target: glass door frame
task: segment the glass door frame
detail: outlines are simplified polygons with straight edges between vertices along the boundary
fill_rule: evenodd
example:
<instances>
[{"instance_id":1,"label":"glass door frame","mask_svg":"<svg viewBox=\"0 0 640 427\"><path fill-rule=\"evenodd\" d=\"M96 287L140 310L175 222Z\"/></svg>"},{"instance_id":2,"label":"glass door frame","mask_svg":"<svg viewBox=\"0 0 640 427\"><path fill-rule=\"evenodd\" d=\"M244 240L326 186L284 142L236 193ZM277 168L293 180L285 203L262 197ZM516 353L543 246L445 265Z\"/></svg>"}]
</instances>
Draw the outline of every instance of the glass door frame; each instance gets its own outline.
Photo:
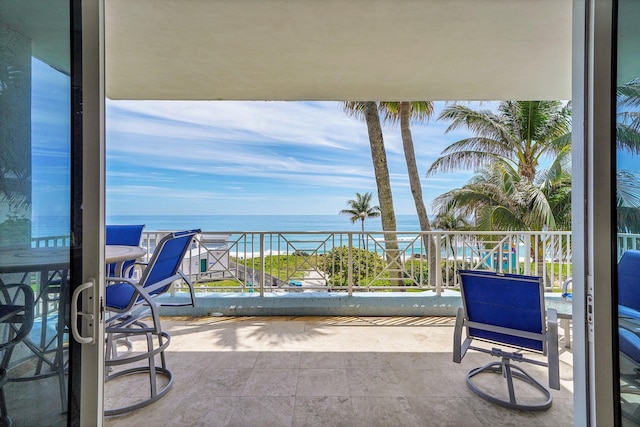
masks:
<instances>
[{"instance_id":1,"label":"glass door frame","mask_svg":"<svg viewBox=\"0 0 640 427\"><path fill-rule=\"evenodd\" d=\"M574 0L572 98L573 121L572 224L574 248L583 248L573 253L573 319L575 344L574 359L574 425L620 425L620 416L617 403L617 313L615 291L612 287L615 261L615 197L615 155L615 85L614 10L615 0Z\"/></svg>"},{"instance_id":2,"label":"glass door frame","mask_svg":"<svg viewBox=\"0 0 640 427\"><path fill-rule=\"evenodd\" d=\"M616 386L614 355L617 351L617 341L613 333L616 313L611 285L612 281L613 227L612 198L614 181L612 177L615 122L613 118L614 83L613 14L614 0L573 0L573 61L572 84L573 116L573 246L584 250L574 252L573 266L574 290L574 425L614 425L617 419L615 398ZM97 288L92 303L97 311L103 298L105 178L104 159L104 0L81 0L83 28L82 62L83 74L83 165L90 165L82 172L83 192L83 209L82 280L96 279ZM80 425L98 425L102 424L103 374L103 333L101 324L97 329L96 346L83 345L82 354L82 388Z\"/></svg>"},{"instance_id":3,"label":"glass door frame","mask_svg":"<svg viewBox=\"0 0 640 427\"><path fill-rule=\"evenodd\" d=\"M80 418L69 421L74 424L82 426L103 425L104 355L104 337L102 312L104 297L104 282L105 170L105 150L104 31L104 0L72 0L73 8L80 6L81 22L81 61L75 60L73 66L79 68L82 76L81 81L82 116L81 124L74 123L74 132L81 132L82 143L81 158L81 167L74 170L74 179L81 181L81 201L82 239L80 243L82 262L81 283L94 282L93 292L84 292L81 297L81 310L97 314L92 323L86 317L82 317L81 332L83 336L94 336L94 344L81 344L81 359L79 372L80 394L72 396L72 401L79 406Z\"/></svg>"}]
</instances>

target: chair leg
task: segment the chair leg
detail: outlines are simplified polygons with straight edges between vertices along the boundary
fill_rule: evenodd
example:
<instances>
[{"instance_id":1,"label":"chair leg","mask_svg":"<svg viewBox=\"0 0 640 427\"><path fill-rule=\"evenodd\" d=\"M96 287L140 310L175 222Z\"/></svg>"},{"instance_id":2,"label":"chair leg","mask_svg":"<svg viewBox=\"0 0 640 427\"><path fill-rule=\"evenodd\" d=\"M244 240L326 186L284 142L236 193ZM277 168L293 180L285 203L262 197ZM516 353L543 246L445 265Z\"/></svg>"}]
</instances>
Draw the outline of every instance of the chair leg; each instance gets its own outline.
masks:
<instances>
[{"instance_id":1,"label":"chair leg","mask_svg":"<svg viewBox=\"0 0 640 427\"><path fill-rule=\"evenodd\" d=\"M7 380L7 372L5 368L0 368L0 426L6 426L10 427L12 425L12 421L8 414L8 410L6 404L5 396L3 387Z\"/></svg>"},{"instance_id":2,"label":"chair leg","mask_svg":"<svg viewBox=\"0 0 640 427\"><path fill-rule=\"evenodd\" d=\"M136 322L129 326L140 328L141 332L132 331L129 335L145 335L147 351L141 354L128 354L124 357L114 358L109 357L110 353L108 345L106 363L107 371L105 382L109 382L118 378L133 375L148 375L149 385L149 397L132 405L104 410L105 416L117 415L133 411L147 406L163 397L171 388L173 383L173 374L166 366L164 351L170 345L170 337L168 333L163 331L157 332L153 331L141 322ZM111 373L114 367L147 359L147 366L142 366L125 369ZM107 331L113 343L124 336ZM162 386L158 386L159 377L164 377L167 382ZM155 357L160 356L160 366L157 366ZM155 341L157 338L157 346Z\"/></svg>"},{"instance_id":3,"label":"chair leg","mask_svg":"<svg viewBox=\"0 0 640 427\"><path fill-rule=\"evenodd\" d=\"M492 362L483 366L473 369L468 372L466 381L469 388L476 394L482 398L498 405L512 409L531 411L543 411L549 409L552 405L553 398L551 392L522 369L511 364L509 358L503 358L502 362ZM501 374L506 380L509 397L509 401L504 400L492 395L481 389L472 381L472 378L483 373ZM515 393L513 379L515 378L529 384L540 391L545 399L544 403L536 404L528 404L518 403Z\"/></svg>"}]
</instances>

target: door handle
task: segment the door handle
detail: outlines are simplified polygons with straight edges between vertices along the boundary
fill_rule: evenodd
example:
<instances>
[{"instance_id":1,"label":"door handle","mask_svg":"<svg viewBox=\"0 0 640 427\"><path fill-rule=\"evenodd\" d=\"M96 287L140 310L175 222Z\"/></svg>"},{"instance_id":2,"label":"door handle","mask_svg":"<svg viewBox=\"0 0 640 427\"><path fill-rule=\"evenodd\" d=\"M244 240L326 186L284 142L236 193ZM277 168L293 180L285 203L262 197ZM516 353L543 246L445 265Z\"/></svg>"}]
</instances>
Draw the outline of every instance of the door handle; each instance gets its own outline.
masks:
<instances>
[{"instance_id":1,"label":"door handle","mask_svg":"<svg viewBox=\"0 0 640 427\"><path fill-rule=\"evenodd\" d=\"M74 290L71 300L71 329L74 339L81 344L89 344L93 345L96 341L95 336L95 317L93 312L78 311L77 305L80 294L85 291L90 290L91 294L89 298L93 298L93 289L96 283L94 278L90 278L90 281L83 283ZM77 323L78 316L86 318L89 322L91 332L91 336L86 337L82 336L78 330ZM93 304L90 304L90 310L93 310Z\"/></svg>"}]
</instances>

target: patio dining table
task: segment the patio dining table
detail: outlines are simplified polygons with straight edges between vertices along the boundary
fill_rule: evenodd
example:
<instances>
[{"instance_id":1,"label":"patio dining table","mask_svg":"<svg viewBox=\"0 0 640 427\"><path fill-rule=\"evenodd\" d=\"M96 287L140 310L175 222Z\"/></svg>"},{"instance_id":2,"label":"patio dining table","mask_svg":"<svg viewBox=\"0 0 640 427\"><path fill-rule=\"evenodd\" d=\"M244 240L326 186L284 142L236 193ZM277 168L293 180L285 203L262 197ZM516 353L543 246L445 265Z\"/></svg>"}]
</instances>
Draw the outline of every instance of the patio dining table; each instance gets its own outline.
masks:
<instances>
[{"instance_id":1,"label":"patio dining table","mask_svg":"<svg viewBox=\"0 0 640 427\"><path fill-rule=\"evenodd\" d=\"M33 339L27 338L23 341L37 361L34 374L24 377L10 378L10 381L26 381L35 380L56 375L60 376L62 407L66 411L66 404L63 372L61 368L64 364L61 345L66 329L65 315L58 315L56 320L48 318L57 310L59 314L64 304L68 304L68 273L71 255L71 247L59 247L15 248L0 249L0 274L21 274L20 278L15 281L31 285L31 274L38 274L39 278L36 284L35 297L36 303L39 307L36 317L39 318L40 336ZM135 246L107 245L105 249L105 263L121 263L127 260L141 258L147 253L143 248ZM50 320L55 322L53 338L50 329L47 324ZM48 373L41 370L44 365L49 367ZM4 360L2 364L7 365L10 361ZM59 295L52 298L51 293ZM52 359L50 353L54 354Z\"/></svg>"},{"instance_id":2,"label":"patio dining table","mask_svg":"<svg viewBox=\"0 0 640 427\"><path fill-rule=\"evenodd\" d=\"M66 281L66 274L61 273L69 270L70 247L40 247L38 248L22 248L0 249L0 274L22 273L21 283L25 281L29 273L41 273L38 294L42 293L54 278L48 274L56 271L62 280ZM112 245L105 245L105 263L120 263L132 259L139 259L147 253L143 248L136 246Z\"/></svg>"}]
</instances>

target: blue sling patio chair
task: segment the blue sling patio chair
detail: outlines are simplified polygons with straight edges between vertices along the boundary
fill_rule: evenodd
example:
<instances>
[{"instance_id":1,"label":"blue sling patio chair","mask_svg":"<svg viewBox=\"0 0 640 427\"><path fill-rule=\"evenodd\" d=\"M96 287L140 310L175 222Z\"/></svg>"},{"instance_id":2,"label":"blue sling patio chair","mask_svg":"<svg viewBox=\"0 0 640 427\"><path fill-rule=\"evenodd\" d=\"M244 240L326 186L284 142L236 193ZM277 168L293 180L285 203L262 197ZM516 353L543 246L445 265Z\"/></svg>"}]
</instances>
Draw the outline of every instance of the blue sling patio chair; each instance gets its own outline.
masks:
<instances>
[{"instance_id":1,"label":"blue sling patio chair","mask_svg":"<svg viewBox=\"0 0 640 427\"><path fill-rule=\"evenodd\" d=\"M620 361L620 393L622 416L640 425L640 406L637 402L640 394L640 250L627 250L622 255L618 263L617 271L618 295L618 322Z\"/></svg>"},{"instance_id":2,"label":"blue sling patio chair","mask_svg":"<svg viewBox=\"0 0 640 427\"><path fill-rule=\"evenodd\" d=\"M164 352L170 342L170 335L162 329L159 314L159 307L193 305L194 300L189 304L158 302L158 296L168 291L175 281L188 279L179 269L194 237L201 230L191 230L170 233L160 240L153 253L150 260L143 270L139 282L127 277L122 278L112 277L106 278L107 286L105 290L106 308L111 314L105 322L105 330L107 339L105 363L107 373L106 382L125 376L138 374L149 375L149 394L132 404L114 409L105 409L105 415L117 415L144 407L158 400L168 392L173 382L173 375L167 367ZM147 348L145 352L139 353L128 352L121 356L115 353L116 341L136 337L143 337L146 341ZM117 370L118 366L135 363L134 367ZM158 376L165 376L166 382L159 386ZM160 366L156 366L155 356L160 356ZM146 364L142 366L136 363L146 359Z\"/></svg>"},{"instance_id":3,"label":"blue sling patio chair","mask_svg":"<svg viewBox=\"0 0 640 427\"><path fill-rule=\"evenodd\" d=\"M10 426L12 422L8 414L4 391L4 386L9 379L7 370L13 348L28 336L32 328L34 321L34 294L30 286L23 284L4 284L0 280L0 337L0 353L2 356L0 364L0 425Z\"/></svg>"},{"instance_id":4,"label":"blue sling patio chair","mask_svg":"<svg viewBox=\"0 0 640 427\"><path fill-rule=\"evenodd\" d=\"M105 230L105 241L106 245L139 246L145 225L106 225ZM107 265L107 276L112 277L127 277L131 278L133 275L133 268L129 268L133 266L136 260L127 260L121 263L112 263ZM118 271L115 270L119 267Z\"/></svg>"},{"instance_id":5,"label":"blue sling patio chair","mask_svg":"<svg viewBox=\"0 0 640 427\"><path fill-rule=\"evenodd\" d=\"M459 274L463 306L458 309L454 333L453 362L460 363L469 349L486 353L501 359L471 370L467 374L466 381L469 388L479 396L493 403L512 409L535 411L548 410L552 404L552 395L550 391L513 362L525 362L548 368L549 388L560 390L557 320L557 313L551 309L545 312L542 278L538 277L473 270L459 270ZM500 374L505 378L508 395L508 400L499 393L491 393L479 387L474 381L474 377L486 373ZM514 379L520 380L539 392L544 400L526 402L515 395ZM488 343L492 346L508 347L515 351L506 351L497 347L488 348L472 345L475 340ZM547 356L547 362L524 356L523 351ZM466 330L466 338L462 342L463 330Z\"/></svg>"}]
</instances>

